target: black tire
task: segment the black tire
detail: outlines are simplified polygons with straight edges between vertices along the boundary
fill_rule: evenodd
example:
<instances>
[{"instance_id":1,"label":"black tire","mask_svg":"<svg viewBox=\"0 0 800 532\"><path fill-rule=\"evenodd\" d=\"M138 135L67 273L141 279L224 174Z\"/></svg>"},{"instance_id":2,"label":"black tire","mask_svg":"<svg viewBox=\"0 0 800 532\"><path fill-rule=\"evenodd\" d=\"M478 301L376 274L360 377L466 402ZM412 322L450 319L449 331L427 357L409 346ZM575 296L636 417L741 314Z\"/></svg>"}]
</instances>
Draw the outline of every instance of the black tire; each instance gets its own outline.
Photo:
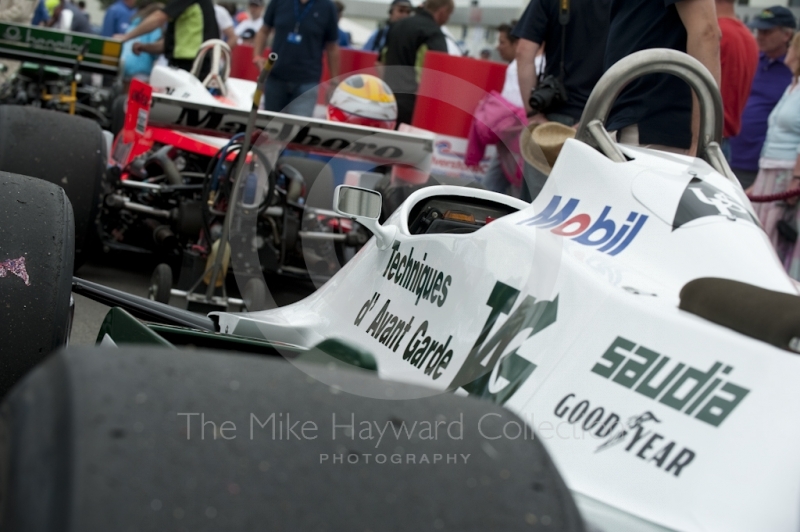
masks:
<instances>
[{"instance_id":1,"label":"black tire","mask_svg":"<svg viewBox=\"0 0 800 532\"><path fill-rule=\"evenodd\" d=\"M168 264L162 263L157 265L151 277L149 292L149 298L160 303L169 304L173 282L173 276L172 269Z\"/></svg>"},{"instance_id":2,"label":"black tire","mask_svg":"<svg viewBox=\"0 0 800 532\"><path fill-rule=\"evenodd\" d=\"M97 217L101 200L102 182L106 167L107 153L106 144L98 124L86 118L31 107L15 106L0 106L0 170L39 178L64 188L73 208L75 220L75 269L79 267L98 244Z\"/></svg>"},{"instance_id":3,"label":"black tire","mask_svg":"<svg viewBox=\"0 0 800 532\"><path fill-rule=\"evenodd\" d=\"M267 288L266 284L263 279L255 277L247 281L242 296L243 294L244 305L248 312L253 312L268 309Z\"/></svg>"},{"instance_id":4,"label":"black tire","mask_svg":"<svg viewBox=\"0 0 800 532\"><path fill-rule=\"evenodd\" d=\"M74 219L69 201L62 188L38 179L0 172L0 265L10 266L7 261L23 258L27 281L23 279L21 270L12 271L4 266L0 272L0 387L0 397L25 373L53 350L65 344L69 332L71 287L74 251Z\"/></svg>"},{"instance_id":5,"label":"black tire","mask_svg":"<svg viewBox=\"0 0 800 532\"><path fill-rule=\"evenodd\" d=\"M27 532L130 531L178 530L242 532L256 530L368 530L395 531L444 529L465 532L493 530L550 530L567 532L584 530L569 492L537 437L493 439L489 444L483 434L497 435L506 424L525 424L511 412L488 402L446 394L406 401L375 399L337 392L279 358L196 351L184 353L173 350L122 347L117 349L82 348L59 352L25 378L2 405L3 452L0 456L0 491L3 495L2 529ZM336 369L336 364L320 364L314 369L347 388L359 383L396 398L421 393L418 388L377 379L372 371ZM372 422L388 429L383 441L364 438L359 422ZM438 426L438 438L427 437L418 424L424 420L431 424L444 420L461 425ZM399 430L403 422L412 434L395 437L390 427ZM355 434L343 427L355 420ZM333 422L340 426L332 439ZM395 453L403 463L392 463Z\"/></svg>"}]
</instances>

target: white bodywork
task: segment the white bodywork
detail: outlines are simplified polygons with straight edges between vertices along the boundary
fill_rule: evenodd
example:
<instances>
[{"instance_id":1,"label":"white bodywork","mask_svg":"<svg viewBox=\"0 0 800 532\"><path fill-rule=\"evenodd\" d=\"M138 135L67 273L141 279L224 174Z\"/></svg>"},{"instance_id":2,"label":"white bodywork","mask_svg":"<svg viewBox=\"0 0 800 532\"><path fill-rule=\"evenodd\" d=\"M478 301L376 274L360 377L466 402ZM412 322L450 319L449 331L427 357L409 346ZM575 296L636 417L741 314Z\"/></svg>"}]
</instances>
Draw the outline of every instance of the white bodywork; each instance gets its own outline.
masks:
<instances>
[{"instance_id":1,"label":"white bodywork","mask_svg":"<svg viewBox=\"0 0 800 532\"><path fill-rule=\"evenodd\" d=\"M692 531L800 530L800 452L800 423L793 413L800 404L800 357L679 310L679 291L689 281L704 277L722 277L796 295L796 288L781 266L763 230L751 220L741 189L698 159L640 149L622 148L632 161L616 164L585 144L568 140L546 185L533 205L473 188L430 187L416 193L386 222L397 227L395 247L379 251L373 238L344 269L309 298L288 307L246 315L217 313L222 332L257 336L310 347L326 338L339 337L375 354L382 377L443 389L466 383L490 368L492 377L468 391L503 404L523 417L544 441L569 487L576 493L589 521L603 522L604 504L641 519L632 526ZM520 209L470 234L409 235L407 218L414 204L432 195L464 195L492 199ZM429 293L418 295L403 269L411 256L430 272ZM672 227L680 205L688 201L708 209L707 214ZM426 350L434 341L445 349ZM617 521L617 531L629 527Z\"/></svg>"},{"instance_id":2,"label":"white bodywork","mask_svg":"<svg viewBox=\"0 0 800 532\"><path fill-rule=\"evenodd\" d=\"M229 107L245 111L250 111L257 83L253 81L229 77L226 82L226 96L213 96L198 78L187 71L173 67L162 65L156 65L152 71L149 82L155 93L174 95L179 98L201 104L212 106Z\"/></svg>"}]
</instances>

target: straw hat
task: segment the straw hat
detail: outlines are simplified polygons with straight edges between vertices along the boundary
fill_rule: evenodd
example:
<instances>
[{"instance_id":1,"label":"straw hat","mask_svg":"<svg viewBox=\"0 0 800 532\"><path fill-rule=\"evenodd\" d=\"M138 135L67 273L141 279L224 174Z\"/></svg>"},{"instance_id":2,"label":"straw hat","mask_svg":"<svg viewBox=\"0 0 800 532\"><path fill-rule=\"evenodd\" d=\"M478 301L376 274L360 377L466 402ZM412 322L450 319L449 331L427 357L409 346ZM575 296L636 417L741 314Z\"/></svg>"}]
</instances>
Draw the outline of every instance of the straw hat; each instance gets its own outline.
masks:
<instances>
[{"instance_id":1,"label":"straw hat","mask_svg":"<svg viewBox=\"0 0 800 532\"><path fill-rule=\"evenodd\" d=\"M530 125L522 132L520 142L521 154L526 161L544 174L549 175L562 148L567 139L575 138L576 133L575 129L557 122L550 121L539 125Z\"/></svg>"}]
</instances>

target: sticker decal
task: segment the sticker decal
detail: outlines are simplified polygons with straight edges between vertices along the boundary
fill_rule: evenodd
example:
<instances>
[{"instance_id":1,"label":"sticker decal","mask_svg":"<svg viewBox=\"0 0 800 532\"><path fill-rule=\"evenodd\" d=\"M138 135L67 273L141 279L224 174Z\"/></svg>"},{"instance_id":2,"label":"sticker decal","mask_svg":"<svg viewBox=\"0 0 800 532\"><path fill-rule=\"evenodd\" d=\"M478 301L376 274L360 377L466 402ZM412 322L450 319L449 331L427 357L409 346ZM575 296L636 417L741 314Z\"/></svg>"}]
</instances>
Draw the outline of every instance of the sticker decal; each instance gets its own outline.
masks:
<instances>
[{"instance_id":1,"label":"sticker decal","mask_svg":"<svg viewBox=\"0 0 800 532\"><path fill-rule=\"evenodd\" d=\"M670 363L670 358L624 338L618 336L593 367L591 372L692 417L717 428L748 394L749 390L726 380L734 368L717 361L707 370L698 369L681 362Z\"/></svg>"},{"instance_id":2,"label":"sticker decal","mask_svg":"<svg viewBox=\"0 0 800 532\"><path fill-rule=\"evenodd\" d=\"M572 216L581 200L572 197L561 207L562 196L555 195L544 209L533 217L521 221L516 224L537 227L541 229L549 229L554 234L565 237L585 246L595 247L599 251L614 256L626 249L635 238L648 219L647 215L631 211L623 222L615 221L609 215L611 207L606 205L598 216L593 217L586 213L579 213Z\"/></svg>"},{"instance_id":3,"label":"sticker decal","mask_svg":"<svg viewBox=\"0 0 800 532\"><path fill-rule=\"evenodd\" d=\"M650 411L628 417L626 422L622 422L620 415L586 399L579 399L575 393L569 393L556 404L553 413L557 418L594 438L604 440L594 449L594 454L617 452L623 452L627 456L638 459L642 463L656 468L674 477L678 477L695 459L698 453L663 433L655 431L662 428L662 420Z\"/></svg>"},{"instance_id":4,"label":"sticker decal","mask_svg":"<svg viewBox=\"0 0 800 532\"><path fill-rule=\"evenodd\" d=\"M497 282L486 303L492 309L476 341L449 387L451 389L462 387L472 395L488 399L499 404L504 404L520 387L535 370L537 366L518 354L518 347L507 352L509 345L520 333L527 330L525 341L556 322L558 310L558 296L552 301L538 300L528 294L514 310L520 291L501 282ZM494 334L489 336L502 313L510 315Z\"/></svg>"},{"instance_id":5,"label":"sticker decal","mask_svg":"<svg viewBox=\"0 0 800 532\"><path fill-rule=\"evenodd\" d=\"M758 222L738 200L710 184L695 177L690 181L681 198L673 222L673 230L697 219L710 216L722 216L732 221L741 220L747 221L758 225Z\"/></svg>"},{"instance_id":6,"label":"sticker decal","mask_svg":"<svg viewBox=\"0 0 800 532\"><path fill-rule=\"evenodd\" d=\"M16 259L9 259L0 263L0 278L5 277L10 273L22 279L26 286L30 286L30 282L28 273L26 269L26 260L24 256L22 256Z\"/></svg>"}]
</instances>

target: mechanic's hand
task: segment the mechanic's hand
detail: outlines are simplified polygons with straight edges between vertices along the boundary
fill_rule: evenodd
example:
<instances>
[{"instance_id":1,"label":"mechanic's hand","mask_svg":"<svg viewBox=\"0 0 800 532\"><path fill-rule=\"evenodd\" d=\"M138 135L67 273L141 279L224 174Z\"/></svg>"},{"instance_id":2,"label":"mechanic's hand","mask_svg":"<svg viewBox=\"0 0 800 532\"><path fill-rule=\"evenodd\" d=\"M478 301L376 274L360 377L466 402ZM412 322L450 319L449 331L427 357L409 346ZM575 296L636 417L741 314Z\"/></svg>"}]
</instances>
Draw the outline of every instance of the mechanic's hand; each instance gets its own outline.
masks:
<instances>
[{"instance_id":1,"label":"mechanic's hand","mask_svg":"<svg viewBox=\"0 0 800 532\"><path fill-rule=\"evenodd\" d=\"M263 69L265 64L266 64L267 60L265 57L258 55L260 56L255 56L253 59L253 63L258 67L259 71Z\"/></svg>"},{"instance_id":2,"label":"mechanic's hand","mask_svg":"<svg viewBox=\"0 0 800 532\"><path fill-rule=\"evenodd\" d=\"M125 38L125 34L114 34L111 39L123 41Z\"/></svg>"},{"instance_id":3,"label":"mechanic's hand","mask_svg":"<svg viewBox=\"0 0 800 532\"><path fill-rule=\"evenodd\" d=\"M136 55L138 56L142 53L144 44L140 42L134 42L132 46L132 52Z\"/></svg>"}]
</instances>

